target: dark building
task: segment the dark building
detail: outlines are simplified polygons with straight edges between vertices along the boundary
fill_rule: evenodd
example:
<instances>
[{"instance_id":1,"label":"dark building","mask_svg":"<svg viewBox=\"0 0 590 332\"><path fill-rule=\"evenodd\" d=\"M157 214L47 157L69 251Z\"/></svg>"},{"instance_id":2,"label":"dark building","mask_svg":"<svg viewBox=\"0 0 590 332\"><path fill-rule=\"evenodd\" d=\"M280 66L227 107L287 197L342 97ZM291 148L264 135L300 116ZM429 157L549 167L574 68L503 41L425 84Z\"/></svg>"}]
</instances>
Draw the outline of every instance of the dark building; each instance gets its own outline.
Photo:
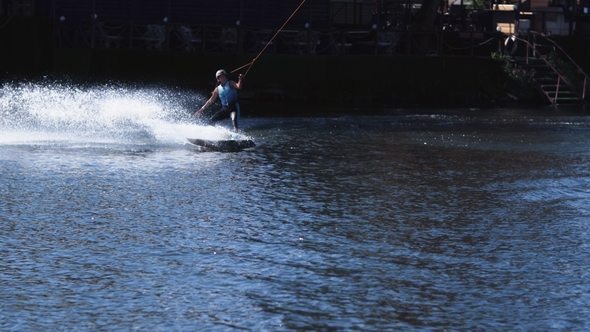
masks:
<instances>
[{"instance_id":1,"label":"dark building","mask_svg":"<svg viewBox=\"0 0 590 332\"><path fill-rule=\"evenodd\" d=\"M151 24L166 21L171 24L202 25L220 25L231 26L237 23L250 27L257 27L276 28L282 25L297 7L301 4L300 0L267 1L263 0L122 0L52 0L52 6L43 6L44 14L48 16L63 17L68 21L83 22L94 16L101 21L108 23L125 23L129 22ZM308 22L317 28L326 28L329 24L329 0L307 0L286 27L302 27Z\"/></svg>"}]
</instances>

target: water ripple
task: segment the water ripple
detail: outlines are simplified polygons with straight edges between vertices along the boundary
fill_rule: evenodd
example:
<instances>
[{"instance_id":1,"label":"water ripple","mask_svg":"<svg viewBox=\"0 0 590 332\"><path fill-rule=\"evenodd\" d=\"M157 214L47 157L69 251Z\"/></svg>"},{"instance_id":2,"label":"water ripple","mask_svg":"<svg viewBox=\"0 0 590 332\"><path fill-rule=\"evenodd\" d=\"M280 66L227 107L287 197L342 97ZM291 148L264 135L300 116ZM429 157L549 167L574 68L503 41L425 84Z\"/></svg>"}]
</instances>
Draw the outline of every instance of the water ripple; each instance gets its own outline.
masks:
<instances>
[{"instance_id":1,"label":"water ripple","mask_svg":"<svg viewBox=\"0 0 590 332\"><path fill-rule=\"evenodd\" d=\"M469 118L434 117L418 126L414 117L392 116L294 119L244 119L243 123L258 144L254 150L237 153L204 153L181 143L158 140L138 145L120 141L102 146L63 142L56 146L11 143L0 145L0 251L0 330L107 330L242 330L265 331L300 330L585 330L589 326L588 215L588 140L571 128L571 119L557 119L531 130L514 122L495 131Z\"/></svg>"}]
</instances>

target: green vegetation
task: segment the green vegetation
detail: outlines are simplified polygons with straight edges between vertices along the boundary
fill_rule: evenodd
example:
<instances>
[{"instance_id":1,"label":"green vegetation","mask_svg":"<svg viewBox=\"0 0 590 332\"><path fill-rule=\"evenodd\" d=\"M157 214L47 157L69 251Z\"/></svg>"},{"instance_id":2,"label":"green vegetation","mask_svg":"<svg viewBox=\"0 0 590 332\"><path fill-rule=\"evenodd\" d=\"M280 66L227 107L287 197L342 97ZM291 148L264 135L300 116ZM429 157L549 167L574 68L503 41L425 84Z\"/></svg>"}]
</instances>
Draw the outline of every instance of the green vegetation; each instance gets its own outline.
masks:
<instances>
[{"instance_id":1,"label":"green vegetation","mask_svg":"<svg viewBox=\"0 0 590 332\"><path fill-rule=\"evenodd\" d=\"M504 78L504 80L502 85L509 98L516 98L522 101L535 102L539 100L544 100L540 93L536 87L534 77L534 72L528 72L514 63L509 55L497 52L492 52L491 57L494 61L498 62L502 69L504 75L499 76Z\"/></svg>"},{"instance_id":2,"label":"green vegetation","mask_svg":"<svg viewBox=\"0 0 590 332\"><path fill-rule=\"evenodd\" d=\"M574 88L577 91L581 91L583 88L584 75L580 71L574 64L569 61L566 61L555 52L552 52L547 55L547 59L559 72Z\"/></svg>"},{"instance_id":3,"label":"green vegetation","mask_svg":"<svg viewBox=\"0 0 590 332\"><path fill-rule=\"evenodd\" d=\"M492 1L490 0L471 0L469 4L467 6L468 9L487 9L491 8L492 4Z\"/></svg>"}]
</instances>

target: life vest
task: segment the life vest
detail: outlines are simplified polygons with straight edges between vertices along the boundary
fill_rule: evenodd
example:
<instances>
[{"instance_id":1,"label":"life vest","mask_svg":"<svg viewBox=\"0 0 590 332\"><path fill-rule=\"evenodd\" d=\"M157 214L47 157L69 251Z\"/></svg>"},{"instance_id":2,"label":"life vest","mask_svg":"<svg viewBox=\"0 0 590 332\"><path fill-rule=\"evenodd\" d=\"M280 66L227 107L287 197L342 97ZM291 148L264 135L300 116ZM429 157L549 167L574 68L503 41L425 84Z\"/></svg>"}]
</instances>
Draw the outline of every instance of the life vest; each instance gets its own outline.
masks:
<instances>
[{"instance_id":1,"label":"life vest","mask_svg":"<svg viewBox=\"0 0 590 332\"><path fill-rule=\"evenodd\" d=\"M221 101L222 106L224 107L228 107L233 104L237 104L238 98L237 94L237 90L231 87L230 81L228 80L223 85L219 85L217 89L218 89L218 94Z\"/></svg>"}]
</instances>

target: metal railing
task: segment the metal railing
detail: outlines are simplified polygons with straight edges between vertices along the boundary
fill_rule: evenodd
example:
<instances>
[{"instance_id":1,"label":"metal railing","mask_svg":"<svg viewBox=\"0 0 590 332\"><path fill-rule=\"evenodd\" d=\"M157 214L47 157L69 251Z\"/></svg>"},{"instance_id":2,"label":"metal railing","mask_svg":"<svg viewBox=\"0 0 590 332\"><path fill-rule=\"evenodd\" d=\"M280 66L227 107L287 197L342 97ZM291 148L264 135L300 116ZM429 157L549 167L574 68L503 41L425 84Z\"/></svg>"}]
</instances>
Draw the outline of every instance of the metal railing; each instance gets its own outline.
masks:
<instances>
[{"instance_id":1,"label":"metal railing","mask_svg":"<svg viewBox=\"0 0 590 332\"><path fill-rule=\"evenodd\" d=\"M272 29L252 28L241 26L223 26L176 24L141 24L137 23L111 24L94 20L86 23L57 22L55 26L55 44L56 48L86 47L100 49L116 48L213 53L256 53L262 50L276 32ZM365 54L380 55L408 55L413 54L455 56L489 56L495 49L495 41L498 37L497 33L488 32L438 30L430 32L416 32L408 30L354 29L340 29L318 30L304 28L282 30L269 46L267 52L275 54L330 55ZM427 47L420 40L431 39Z\"/></svg>"},{"instance_id":2,"label":"metal railing","mask_svg":"<svg viewBox=\"0 0 590 332\"><path fill-rule=\"evenodd\" d=\"M565 82L578 96L582 100L586 100L588 85L590 78L576 62L555 42L542 33L530 31L527 37L533 36L533 41L532 43L528 40L514 36L511 37L519 41L524 42L527 47L525 59L527 66L529 63L529 50L532 50L533 56L543 60L553 71L558 76L555 94L553 98L546 96L554 103L558 96L561 81ZM543 54L539 50L540 45L535 41L537 36L542 37L545 41L549 42L554 50L559 50L561 56L568 60L570 64L574 66L577 74L581 75L582 79L581 83L582 87L581 92L576 89L576 84L574 84L569 80L556 68L555 64L548 60L547 54Z\"/></svg>"},{"instance_id":3,"label":"metal railing","mask_svg":"<svg viewBox=\"0 0 590 332\"><path fill-rule=\"evenodd\" d=\"M578 64L570 57L568 53L563 50L555 41L549 38L544 34L537 32L532 31L531 34L533 36L540 36L545 40L551 43L554 48L560 51L561 55L565 57L569 62L571 64L575 67L578 74L582 75L583 79L582 88L582 92L579 94L584 101L587 95L586 91L588 87L588 83L590 80L590 78Z\"/></svg>"}]
</instances>

